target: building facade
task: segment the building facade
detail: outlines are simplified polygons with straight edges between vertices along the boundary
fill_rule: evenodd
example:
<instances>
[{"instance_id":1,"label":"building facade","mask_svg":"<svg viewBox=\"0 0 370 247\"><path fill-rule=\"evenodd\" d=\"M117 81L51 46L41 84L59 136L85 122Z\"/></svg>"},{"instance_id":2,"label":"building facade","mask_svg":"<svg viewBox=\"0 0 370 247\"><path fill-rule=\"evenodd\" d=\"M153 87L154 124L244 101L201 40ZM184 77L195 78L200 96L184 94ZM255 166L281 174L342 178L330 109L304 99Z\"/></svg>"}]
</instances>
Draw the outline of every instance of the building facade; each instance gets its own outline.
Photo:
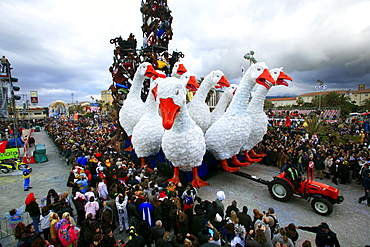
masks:
<instances>
[{"instance_id":1,"label":"building facade","mask_svg":"<svg viewBox=\"0 0 370 247\"><path fill-rule=\"evenodd\" d=\"M297 104L296 101L299 97L302 98L303 102L307 103L311 103L313 98L316 96L323 96L328 94L332 92L336 92L336 93L345 95L349 97L350 101L359 106L363 105L365 100L368 100L370 97L370 89L366 89L366 85L365 84L362 84L358 85L358 90L353 91L351 90L335 90L331 91L313 92L299 95L295 97L285 98L279 98L267 99L274 104L274 107L283 107L295 105Z\"/></svg>"}]
</instances>

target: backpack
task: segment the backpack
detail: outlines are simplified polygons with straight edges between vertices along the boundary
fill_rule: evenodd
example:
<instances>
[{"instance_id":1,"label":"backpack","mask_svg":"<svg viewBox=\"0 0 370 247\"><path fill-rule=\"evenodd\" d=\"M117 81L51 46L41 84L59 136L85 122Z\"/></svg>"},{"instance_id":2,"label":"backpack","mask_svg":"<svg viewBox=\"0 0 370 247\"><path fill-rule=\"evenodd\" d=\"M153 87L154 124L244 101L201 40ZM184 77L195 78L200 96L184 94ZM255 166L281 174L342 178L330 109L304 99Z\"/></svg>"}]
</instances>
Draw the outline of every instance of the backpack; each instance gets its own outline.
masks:
<instances>
[{"instance_id":1,"label":"backpack","mask_svg":"<svg viewBox=\"0 0 370 247\"><path fill-rule=\"evenodd\" d=\"M270 226L271 232L271 233L275 234L279 233L280 227L278 220L272 215L268 215L274 219L274 224L271 228Z\"/></svg>"}]
</instances>

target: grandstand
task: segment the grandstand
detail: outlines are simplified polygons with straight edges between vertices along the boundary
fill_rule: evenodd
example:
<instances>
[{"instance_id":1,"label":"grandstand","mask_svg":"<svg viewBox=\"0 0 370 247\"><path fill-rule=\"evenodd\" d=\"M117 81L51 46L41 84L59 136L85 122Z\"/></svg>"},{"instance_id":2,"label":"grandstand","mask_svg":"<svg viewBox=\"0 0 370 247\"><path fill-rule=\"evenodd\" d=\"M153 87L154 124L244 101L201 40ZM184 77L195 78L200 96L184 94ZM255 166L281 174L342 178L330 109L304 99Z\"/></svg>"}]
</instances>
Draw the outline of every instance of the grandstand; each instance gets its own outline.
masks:
<instances>
[{"instance_id":1,"label":"grandstand","mask_svg":"<svg viewBox=\"0 0 370 247\"><path fill-rule=\"evenodd\" d=\"M303 119L307 117L315 115L319 116L324 119L329 120L338 120L340 116L340 108L321 108L323 109L319 110L316 108L288 109L286 108L282 109L278 109L275 108L271 109L265 109L265 112L267 116L271 119L285 119L288 114L291 119Z\"/></svg>"}]
</instances>

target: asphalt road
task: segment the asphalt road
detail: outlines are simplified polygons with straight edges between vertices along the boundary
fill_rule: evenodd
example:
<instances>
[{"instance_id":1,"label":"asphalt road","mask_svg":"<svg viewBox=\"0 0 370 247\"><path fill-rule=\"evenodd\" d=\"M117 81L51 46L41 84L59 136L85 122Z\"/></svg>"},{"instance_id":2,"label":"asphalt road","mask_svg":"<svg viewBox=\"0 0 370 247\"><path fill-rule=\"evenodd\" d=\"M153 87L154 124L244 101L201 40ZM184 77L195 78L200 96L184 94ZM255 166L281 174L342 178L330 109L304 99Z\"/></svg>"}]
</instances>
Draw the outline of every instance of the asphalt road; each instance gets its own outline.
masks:
<instances>
[{"instance_id":1,"label":"asphalt road","mask_svg":"<svg viewBox=\"0 0 370 247\"><path fill-rule=\"evenodd\" d=\"M211 186L204 187L198 190L199 194L202 199L211 201L215 200L217 191L222 190L226 193L226 199L223 201L225 208L231 204L232 200L237 200L239 210L245 205L249 207L249 214L252 214L252 210L256 207L260 212L265 211L270 207L273 207L279 220L280 226L284 226L290 223L294 223L301 226L316 226L322 222L326 222L337 235L341 245L347 247L364 246L370 243L370 230L369 226L370 212L370 207L366 206L365 202L361 205L357 203L358 198L364 194L362 186L355 183L347 185L335 185L331 183L331 180L325 179L321 181L339 189L340 194L344 196L344 202L339 205L335 205L333 213L328 216L320 216L313 211L310 204L305 200L300 198L294 197L288 202L280 202L275 200L270 196L267 186L236 175L224 172L220 170L217 174L207 179ZM69 174L70 169L60 155L57 149L49 138L44 130L32 134L36 140L36 144L45 144L49 161L39 164L37 163L29 165L34 169L31 178L31 186L34 188L27 192L23 191L23 180L20 172L14 172L11 174L0 174L0 213L4 213L13 208L17 208L24 204L24 201L29 192L34 192L36 197L39 198L46 196L48 190L53 188L60 193L67 192L66 182ZM243 167L241 171L260 177L266 180L272 180L272 177L278 173L278 169L274 167L269 167L256 163L251 166ZM301 243L305 240L309 240L314 244L315 234L299 230L300 237L297 246L301 246ZM15 242L10 237L0 240L3 246L15 246Z\"/></svg>"}]
</instances>

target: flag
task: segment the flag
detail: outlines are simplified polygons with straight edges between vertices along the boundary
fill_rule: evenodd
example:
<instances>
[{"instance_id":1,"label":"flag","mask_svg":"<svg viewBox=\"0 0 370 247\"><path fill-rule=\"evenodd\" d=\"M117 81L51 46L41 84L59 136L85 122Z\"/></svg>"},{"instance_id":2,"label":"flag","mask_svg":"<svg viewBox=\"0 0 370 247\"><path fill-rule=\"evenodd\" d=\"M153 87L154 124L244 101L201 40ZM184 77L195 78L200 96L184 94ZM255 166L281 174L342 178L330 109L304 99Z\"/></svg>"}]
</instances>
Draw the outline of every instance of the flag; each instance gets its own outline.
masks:
<instances>
[{"instance_id":1,"label":"flag","mask_svg":"<svg viewBox=\"0 0 370 247\"><path fill-rule=\"evenodd\" d=\"M5 153L7 144L8 141L1 141L0 144L0 153Z\"/></svg>"}]
</instances>

